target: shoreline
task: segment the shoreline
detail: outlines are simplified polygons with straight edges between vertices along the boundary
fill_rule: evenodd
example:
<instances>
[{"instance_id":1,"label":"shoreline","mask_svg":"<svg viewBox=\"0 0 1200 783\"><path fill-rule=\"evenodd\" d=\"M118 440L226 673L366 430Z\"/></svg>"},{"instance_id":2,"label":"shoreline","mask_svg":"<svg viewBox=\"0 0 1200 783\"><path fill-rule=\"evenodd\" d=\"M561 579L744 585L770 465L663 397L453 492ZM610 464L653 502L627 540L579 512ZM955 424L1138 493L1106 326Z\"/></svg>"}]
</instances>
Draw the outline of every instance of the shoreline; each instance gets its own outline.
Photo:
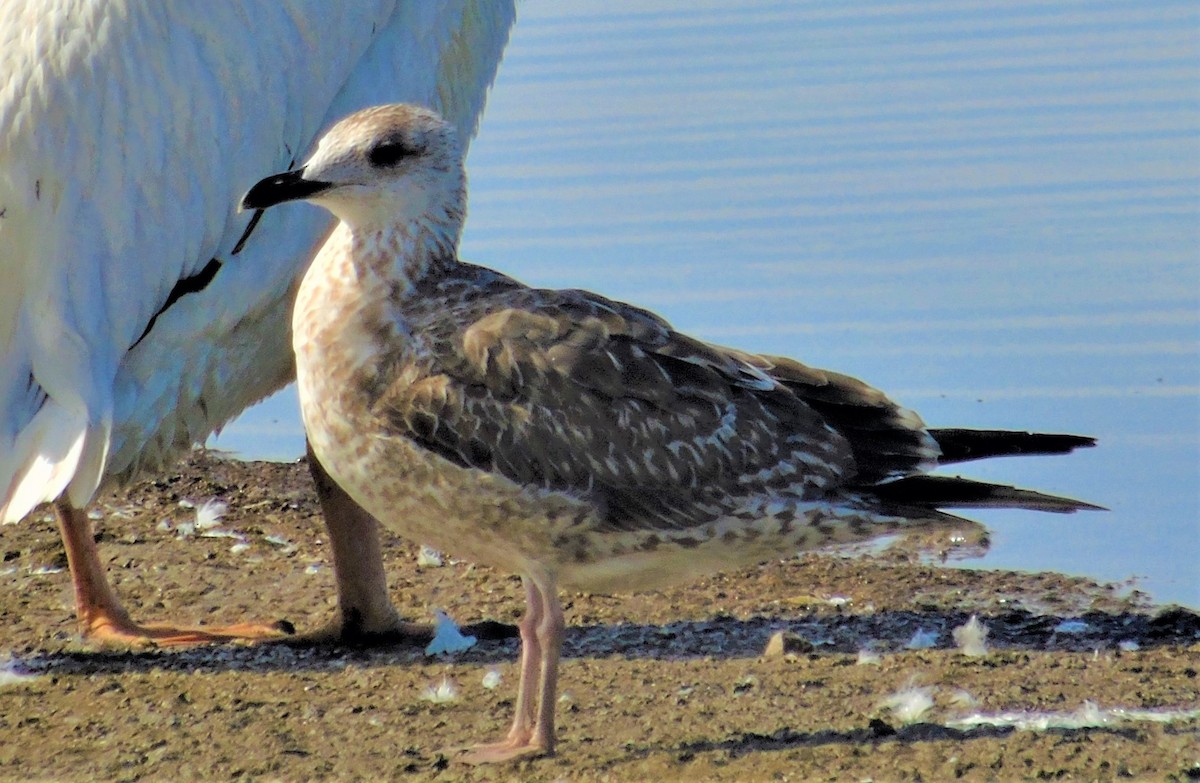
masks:
<instances>
[{"instance_id":1,"label":"shoreline","mask_svg":"<svg viewBox=\"0 0 1200 783\"><path fill-rule=\"evenodd\" d=\"M1135 592L1065 575L940 567L910 560L911 552L854 558L805 554L659 592L625 596L563 594L569 628L562 672L561 743L557 757L501 768L473 768L448 763L438 749L493 738L504 730L516 685L516 641L487 641L449 660L426 658L421 649L240 645L160 651L97 651L76 637L69 582L55 524L41 511L4 531L3 646L15 679L0 687L0 780L531 780L969 780L1081 779L1190 780L1200 774L1200 711L1200 628L1200 615L1184 607L1154 607ZM199 450L174 469L98 500L97 539L115 589L137 619L209 624L284 618L305 632L332 620L336 599L323 528L304 464L230 461ZM418 567L415 546L388 535L384 545L393 600L404 617L427 622L436 606L462 624L486 618L511 624L522 609L519 579L447 557L442 568ZM989 654L972 658L958 652L951 632L974 613L988 628ZM229 505L215 537L180 535L198 505L215 498ZM762 655L772 634L781 629L799 637L797 652L776 658ZM457 698L437 705L421 697L445 677L457 687ZM1043 728L997 724L1024 713ZM502 678L493 690L481 684L490 670Z\"/></svg>"}]
</instances>

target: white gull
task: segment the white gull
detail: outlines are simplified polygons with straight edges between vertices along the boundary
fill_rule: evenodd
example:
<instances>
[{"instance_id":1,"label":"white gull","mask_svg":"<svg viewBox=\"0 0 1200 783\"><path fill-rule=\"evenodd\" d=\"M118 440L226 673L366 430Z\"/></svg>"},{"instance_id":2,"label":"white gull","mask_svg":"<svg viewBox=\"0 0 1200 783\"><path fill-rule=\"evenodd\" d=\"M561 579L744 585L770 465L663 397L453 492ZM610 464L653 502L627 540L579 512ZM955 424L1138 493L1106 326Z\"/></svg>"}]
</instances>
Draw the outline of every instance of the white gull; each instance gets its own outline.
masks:
<instances>
[{"instance_id":1,"label":"white gull","mask_svg":"<svg viewBox=\"0 0 1200 783\"><path fill-rule=\"evenodd\" d=\"M82 633L103 641L197 642L223 638L221 631L137 625L109 587L84 509L98 489L167 464L245 408L294 378L286 324L297 275L331 225L328 215L308 207L279 210L266 217L238 214L233 206L254 172L282 168L304 155L329 119L382 100L417 100L442 109L466 139L473 133L515 15L513 0L451 0L435 3L390 0L245 2L241 0L133 2L129 0L6 0L0 4L0 470L0 521L15 522L40 502L53 500L69 557ZM344 628L365 632L393 630L399 622L389 602L373 522L326 480L322 497L333 547ZM245 626L226 630L234 634L271 633L269 627Z\"/></svg>"}]
</instances>

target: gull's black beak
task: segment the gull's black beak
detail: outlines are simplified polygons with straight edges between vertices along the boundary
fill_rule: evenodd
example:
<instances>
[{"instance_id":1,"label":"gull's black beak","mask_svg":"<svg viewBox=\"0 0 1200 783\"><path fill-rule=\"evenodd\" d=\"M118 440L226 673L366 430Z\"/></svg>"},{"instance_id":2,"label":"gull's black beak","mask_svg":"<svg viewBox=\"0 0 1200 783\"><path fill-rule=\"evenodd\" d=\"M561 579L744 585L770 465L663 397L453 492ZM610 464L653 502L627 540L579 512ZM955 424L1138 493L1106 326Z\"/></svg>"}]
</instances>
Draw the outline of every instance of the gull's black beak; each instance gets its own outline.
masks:
<instances>
[{"instance_id":1,"label":"gull's black beak","mask_svg":"<svg viewBox=\"0 0 1200 783\"><path fill-rule=\"evenodd\" d=\"M304 169L302 168L268 177L258 182L243 196L240 206L242 210L262 210L286 202L308 198L331 188L333 183L303 179Z\"/></svg>"}]
</instances>

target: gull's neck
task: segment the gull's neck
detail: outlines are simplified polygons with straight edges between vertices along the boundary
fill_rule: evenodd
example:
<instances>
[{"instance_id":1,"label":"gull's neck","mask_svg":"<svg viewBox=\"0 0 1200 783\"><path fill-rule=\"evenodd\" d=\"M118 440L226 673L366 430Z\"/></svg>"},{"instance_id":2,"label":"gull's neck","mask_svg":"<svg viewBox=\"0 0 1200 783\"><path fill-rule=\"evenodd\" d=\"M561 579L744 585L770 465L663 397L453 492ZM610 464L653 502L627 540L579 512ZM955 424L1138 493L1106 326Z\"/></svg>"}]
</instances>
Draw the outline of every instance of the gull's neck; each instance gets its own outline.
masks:
<instances>
[{"instance_id":1,"label":"gull's neck","mask_svg":"<svg viewBox=\"0 0 1200 783\"><path fill-rule=\"evenodd\" d=\"M359 228L343 223L339 230L346 230L352 257L359 272L391 282L392 293L403 295L412 292L419 283L426 279L445 275L453 271L458 264L457 255L458 237L445 231L439 226L414 223L401 227L397 226L366 228Z\"/></svg>"},{"instance_id":2,"label":"gull's neck","mask_svg":"<svg viewBox=\"0 0 1200 783\"><path fill-rule=\"evenodd\" d=\"M374 213L345 214L330 241L350 250L345 256L354 266L353 276L363 281L371 278L377 283L386 282L392 296L409 294L424 280L451 274L458 265L457 252L462 226L462 211L453 207L406 215L393 213L377 217Z\"/></svg>"}]
</instances>

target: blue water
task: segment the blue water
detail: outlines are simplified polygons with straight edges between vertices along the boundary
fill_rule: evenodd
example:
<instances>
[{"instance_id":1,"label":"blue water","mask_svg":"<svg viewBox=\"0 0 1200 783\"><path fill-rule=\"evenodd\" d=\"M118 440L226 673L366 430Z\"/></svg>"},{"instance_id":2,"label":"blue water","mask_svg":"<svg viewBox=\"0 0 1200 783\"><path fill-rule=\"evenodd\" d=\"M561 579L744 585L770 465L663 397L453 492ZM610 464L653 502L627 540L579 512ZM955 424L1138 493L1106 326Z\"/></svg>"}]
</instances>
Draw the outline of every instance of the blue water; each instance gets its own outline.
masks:
<instances>
[{"instance_id":1,"label":"blue water","mask_svg":"<svg viewBox=\"0 0 1200 783\"><path fill-rule=\"evenodd\" d=\"M470 158L471 204L462 255L541 286L584 287L649 307L697 337L848 372L881 387L935 425L1013 428L1084 433L1100 437L1100 447L1070 456L966 465L962 473L1088 499L1112 510L1068 516L997 512L974 515L992 528L992 550L974 566L1054 570L1132 584L1158 600L1200 605L1200 6L1193 2L977 3L643 1L636 12L608 2L526 0ZM213 444L255 458L293 458L304 450L294 393L290 389L232 422Z\"/></svg>"}]
</instances>

